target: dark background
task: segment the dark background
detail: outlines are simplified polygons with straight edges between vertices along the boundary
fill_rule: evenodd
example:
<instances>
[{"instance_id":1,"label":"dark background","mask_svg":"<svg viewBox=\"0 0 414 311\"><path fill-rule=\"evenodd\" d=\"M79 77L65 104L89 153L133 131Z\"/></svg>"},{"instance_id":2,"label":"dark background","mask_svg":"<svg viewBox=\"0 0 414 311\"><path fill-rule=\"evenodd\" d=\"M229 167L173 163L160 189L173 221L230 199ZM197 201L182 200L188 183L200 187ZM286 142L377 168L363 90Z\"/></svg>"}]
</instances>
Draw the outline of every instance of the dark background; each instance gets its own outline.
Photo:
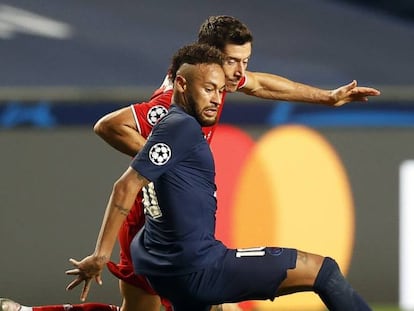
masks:
<instances>
[{"instance_id":1,"label":"dark background","mask_svg":"<svg viewBox=\"0 0 414 311\"><path fill-rule=\"evenodd\" d=\"M413 5L408 1L341 1L321 0L259 1L241 0L236 2L215 0L205 1L180 0L176 1L126 0L115 1L101 0L82 1L42 0L3 0L0 4L0 21L6 21L9 39L0 39L1 67L0 86L63 86L96 87L130 86L141 87L158 85L173 53L182 45L194 41L200 24L210 15L226 14L238 17L250 27L255 38L250 70L271 71L310 84L334 86L356 78L363 84L376 85L411 85L414 80L411 70L414 32L413 19L398 17L403 12L408 15ZM50 37L37 33L29 33L35 26L24 27L9 18L10 7L30 12L66 25L67 36L63 38Z\"/></svg>"}]
</instances>

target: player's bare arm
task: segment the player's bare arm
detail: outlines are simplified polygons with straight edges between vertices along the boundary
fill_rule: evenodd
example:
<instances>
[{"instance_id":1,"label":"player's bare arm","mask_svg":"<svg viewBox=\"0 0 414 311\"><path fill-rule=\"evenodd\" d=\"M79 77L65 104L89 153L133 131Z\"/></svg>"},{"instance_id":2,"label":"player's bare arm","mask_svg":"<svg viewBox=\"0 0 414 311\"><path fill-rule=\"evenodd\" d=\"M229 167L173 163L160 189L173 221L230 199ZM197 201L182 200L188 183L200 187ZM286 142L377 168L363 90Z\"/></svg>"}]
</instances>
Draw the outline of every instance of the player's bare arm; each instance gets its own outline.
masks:
<instances>
[{"instance_id":1,"label":"player's bare arm","mask_svg":"<svg viewBox=\"0 0 414 311\"><path fill-rule=\"evenodd\" d=\"M246 72L247 80L246 85L239 90L245 94L266 99L300 102L317 103L332 106L341 106L349 102L356 101L367 101L369 96L376 96L380 95L380 91L369 87L358 87L355 80L348 84L337 88L333 90L325 90L308 85L292 81L286 78L274 74L255 72Z\"/></svg>"},{"instance_id":2,"label":"player's bare arm","mask_svg":"<svg viewBox=\"0 0 414 311\"><path fill-rule=\"evenodd\" d=\"M94 132L115 149L125 154L133 157L141 150L146 141L139 133L130 107L126 107L108 114L98 120L94 127Z\"/></svg>"},{"instance_id":3,"label":"player's bare arm","mask_svg":"<svg viewBox=\"0 0 414 311\"><path fill-rule=\"evenodd\" d=\"M77 277L67 286L67 290L71 290L80 284L84 282L84 286L81 295L81 301L85 301L89 292L92 279L94 279L98 284L102 284L101 273L106 264L110 259L117 237L120 228L128 213L131 208L139 190L150 182L147 179L131 168L129 167L125 172L114 184L113 188L105 213L97 240L95 250L93 254L86 257L80 261L73 259L69 260L76 268L66 271L66 275L73 275Z\"/></svg>"}]
</instances>

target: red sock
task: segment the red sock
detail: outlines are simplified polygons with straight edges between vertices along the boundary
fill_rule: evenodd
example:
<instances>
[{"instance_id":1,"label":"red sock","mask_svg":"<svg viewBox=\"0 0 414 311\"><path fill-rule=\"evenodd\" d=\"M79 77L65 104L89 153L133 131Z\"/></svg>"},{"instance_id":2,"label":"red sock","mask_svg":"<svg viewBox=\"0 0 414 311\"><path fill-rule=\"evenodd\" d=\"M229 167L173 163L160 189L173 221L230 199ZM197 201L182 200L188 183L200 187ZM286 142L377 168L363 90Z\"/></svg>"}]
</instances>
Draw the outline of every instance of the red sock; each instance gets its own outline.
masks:
<instances>
[{"instance_id":1,"label":"red sock","mask_svg":"<svg viewBox=\"0 0 414 311\"><path fill-rule=\"evenodd\" d=\"M107 304L95 303L85 303L83 304L76 304L72 305L70 304L54 305L36 306L32 307L33 311L119 311L119 308L116 306Z\"/></svg>"}]
</instances>

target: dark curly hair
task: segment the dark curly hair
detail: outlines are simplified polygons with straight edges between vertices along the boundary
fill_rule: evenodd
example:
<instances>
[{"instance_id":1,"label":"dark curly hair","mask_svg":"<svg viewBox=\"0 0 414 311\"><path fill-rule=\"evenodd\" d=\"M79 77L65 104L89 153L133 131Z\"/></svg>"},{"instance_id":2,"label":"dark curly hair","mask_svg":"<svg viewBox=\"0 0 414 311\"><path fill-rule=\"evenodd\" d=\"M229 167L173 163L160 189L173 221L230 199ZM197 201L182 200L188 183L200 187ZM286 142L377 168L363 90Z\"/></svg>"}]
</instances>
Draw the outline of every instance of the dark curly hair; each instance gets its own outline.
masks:
<instances>
[{"instance_id":1,"label":"dark curly hair","mask_svg":"<svg viewBox=\"0 0 414 311\"><path fill-rule=\"evenodd\" d=\"M219 64L220 66L223 64L224 58L222 52L216 48L212 46L205 44L194 43L182 47L174 54L169 70L169 76L172 81L174 81L178 70L184 63L195 65L198 64Z\"/></svg>"},{"instance_id":2,"label":"dark curly hair","mask_svg":"<svg viewBox=\"0 0 414 311\"><path fill-rule=\"evenodd\" d=\"M217 16L210 16L200 27L198 35L198 43L207 44L215 47L223 51L226 44L233 44L242 45L249 42L253 42L253 36L251 32L246 25L237 19L231 16L221 15Z\"/></svg>"}]
</instances>

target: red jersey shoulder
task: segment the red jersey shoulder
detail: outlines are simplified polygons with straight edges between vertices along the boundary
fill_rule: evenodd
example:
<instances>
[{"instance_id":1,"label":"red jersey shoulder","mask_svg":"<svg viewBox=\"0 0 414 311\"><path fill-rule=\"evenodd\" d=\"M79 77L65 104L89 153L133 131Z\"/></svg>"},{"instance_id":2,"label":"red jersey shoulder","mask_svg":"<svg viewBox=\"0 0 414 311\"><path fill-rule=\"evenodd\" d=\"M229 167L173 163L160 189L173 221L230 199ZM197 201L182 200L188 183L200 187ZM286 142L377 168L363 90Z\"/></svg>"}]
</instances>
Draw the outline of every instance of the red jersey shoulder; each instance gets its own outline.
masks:
<instances>
[{"instance_id":1,"label":"red jersey shoulder","mask_svg":"<svg viewBox=\"0 0 414 311\"><path fill-rule=\"evenodd\" d=\"M151 131L153 126L163 117L166 115L170 106L172 97L172 83L167 75L159 89L155 90L148 102L138 103L131 105L132 110L138 130L143 137L147 138Z\"/></svg>"},{"instance_id":2,"label":"red jersey shoulder","mask_svg":"<svg viewBox=\"0 0 414 311\"><path fill-rule=\"evenodd\" d=\"M171 104L172 90L163 91L156 94L157 90L151 98L150 102L136 103L131 106L137 127L141 135L145 138L147 138L153 127L160 119L166 115Z\"/></svg>"}]
</instances>

